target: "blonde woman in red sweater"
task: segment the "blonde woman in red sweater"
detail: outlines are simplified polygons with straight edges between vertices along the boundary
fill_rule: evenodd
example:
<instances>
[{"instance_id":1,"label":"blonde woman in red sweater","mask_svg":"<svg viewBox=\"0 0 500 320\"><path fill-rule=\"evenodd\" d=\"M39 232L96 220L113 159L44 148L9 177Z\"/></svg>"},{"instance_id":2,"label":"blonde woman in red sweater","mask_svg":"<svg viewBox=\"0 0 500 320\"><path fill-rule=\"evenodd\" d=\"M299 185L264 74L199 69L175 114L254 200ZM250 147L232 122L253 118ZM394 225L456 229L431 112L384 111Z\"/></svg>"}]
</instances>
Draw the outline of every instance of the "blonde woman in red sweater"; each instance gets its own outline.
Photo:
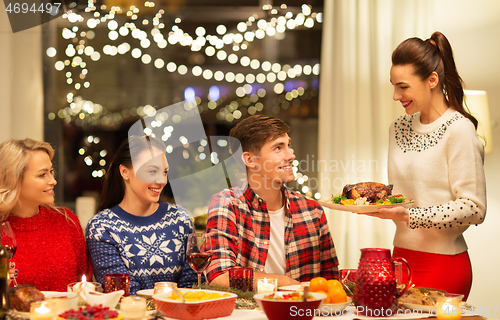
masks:
<instances>
[{"instance_id":1,"label":"blonde woman in red sweater","mask_svg":"<svg viewBox=\"0 0 500 320\"><path fill-rule=\"evenodd\" d=\"M28 138L23 140L7 140L0 144L0 221L10 221L17 243L17 249L11 261L11 266L18 270L17 283L22 284L33 284L41 291L66 291L69 283L79 281L84 273L88 279L92 276L92 270L82 230L77 217L69 209L54 206L54 187L57 183L54 176L54 170L51 161L55 152L49 143L37 141Z\"/></svg>"}]
</instances>

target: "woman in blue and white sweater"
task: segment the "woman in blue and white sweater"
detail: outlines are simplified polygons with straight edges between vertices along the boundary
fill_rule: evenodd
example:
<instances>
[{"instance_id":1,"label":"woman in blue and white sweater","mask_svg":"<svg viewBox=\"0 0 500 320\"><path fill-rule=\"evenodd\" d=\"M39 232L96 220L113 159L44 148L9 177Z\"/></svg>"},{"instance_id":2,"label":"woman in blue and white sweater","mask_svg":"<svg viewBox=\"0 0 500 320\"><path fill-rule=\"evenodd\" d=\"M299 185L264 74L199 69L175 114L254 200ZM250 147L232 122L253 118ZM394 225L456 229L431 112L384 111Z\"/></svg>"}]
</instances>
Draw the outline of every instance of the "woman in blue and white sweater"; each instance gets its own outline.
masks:
<instances>
[{"instance_id":1,"label":"woman in blue and white sweater","mask_svg":"<svg viewBox=\"0 0 500 320\"><path fill-rule=\"evenodd\" d=\"M122 143L106 174L99 202L99 213L89 221L86 231L86 238L97 281L103 283L105 273L130 273L130 293L135 294L138 290L154 288L154 282L165 281L177 282L180 287L191 287L197 280L197 275L188 264L186 258L186 249L187 237L193 230L192 220L186 211L172 204L159 202L161 192L167 182L168 163L164 153L165 147L161 141L147 137L132 136Z\"/></svg>"}]
</instances>

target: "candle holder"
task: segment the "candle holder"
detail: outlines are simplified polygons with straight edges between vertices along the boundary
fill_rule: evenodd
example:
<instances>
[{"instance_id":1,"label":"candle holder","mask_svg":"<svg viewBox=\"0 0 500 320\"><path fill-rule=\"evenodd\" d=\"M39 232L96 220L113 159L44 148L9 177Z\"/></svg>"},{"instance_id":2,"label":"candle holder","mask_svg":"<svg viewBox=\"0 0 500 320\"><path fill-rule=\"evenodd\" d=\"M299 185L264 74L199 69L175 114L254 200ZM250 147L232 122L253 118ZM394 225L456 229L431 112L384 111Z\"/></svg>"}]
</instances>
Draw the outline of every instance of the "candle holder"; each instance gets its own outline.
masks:
<instances>
[{"instance_id":1,"label":"candle holder","mask_svg":"<svg viewBox=\"0 0 500 320\"><path fill-rule=\"evenodd\" d=\"M86 282L75 282L68 284L67 289L68 292L72 292L77 294L78 296L78 303L86 302L88 293L92 291L101 292L103 292L101 283L97 282L88 282L84 281Z\"/></svg>"},{"instance_id":2,"label":"candle holder","mask_svg":"<svg viewBox=\"0 0 500 320\"><path fill-rule=\"evenodd\" d=\"M235 288L242 291L254 291L254 280L253 269L248 267L234 267L229 270L229 279L230 287Z\"/></svg>"},{"instance_id":3,"label":"candle holder","mask_svg":"<svg viewBox=\"0 0 500 320\"><path fill-rule=\"evenodd\" d=\"M441 320L457 320L461 319L462 315L461 311L462 301L464 295L458 294L445 293L444 296L436 298L437 312L437 318Z\"/></svg>"},{"instance_id":4,"label":"candle holder","mask_svg":"<svg viewBox=\"0 0 500 320\"><path fill-rule=\"evenodd\" d=\"M276 291L277 291L278 282L277 278L268 277L264 277L264 278L255 279L255 282L254 287L257 293L272 293Z\"/></svg>"},{"instance_id":5,"label":"candle holder","mask_svg":"<svg viewBox=\"0 0 500 320\"><path fill-rule=\"evenodd\" d=\"M175 286L173 287L177 288L177 283L173 282L156 282L154 288L153 294L168 293L172 292L173 291L171 287L171 286Z\"/></svg>"},{"instance_id":6,"label":"candle holder","mask_svg":"<svg viewBox=\"0 0 500 320\"><path fill-rule=\"evenodd\" d=\"M109 293L115 291L124 290L124 296L128 296L130 293L130 274L124 273L112 273L110 274L105 274L104 277L104 289L106 293Z\"/></svg>"},{"instance_id":7,"label":"candle holder","mask_svg":"<svg viewBox=\"0 0 500 320\"><path fill-rule=\"evenodd\" d=\"M136 296L129 296L123 298L120 305L120 310L125 320L138 320L143 319L146 313L147 307L146 299L142 297Z\"/></svg>"},{"instance_id":8,"label":"candle holder","mask_svg":"<svg viewBox=\"0 0 500 320\"><path fill-rule=\"evenodd\" d=\"M55 320L57 316L57 312L56 303L53 301L47 300L42 301L32 302L30 306L30 320Z\"/></svg>"}]
</instances>

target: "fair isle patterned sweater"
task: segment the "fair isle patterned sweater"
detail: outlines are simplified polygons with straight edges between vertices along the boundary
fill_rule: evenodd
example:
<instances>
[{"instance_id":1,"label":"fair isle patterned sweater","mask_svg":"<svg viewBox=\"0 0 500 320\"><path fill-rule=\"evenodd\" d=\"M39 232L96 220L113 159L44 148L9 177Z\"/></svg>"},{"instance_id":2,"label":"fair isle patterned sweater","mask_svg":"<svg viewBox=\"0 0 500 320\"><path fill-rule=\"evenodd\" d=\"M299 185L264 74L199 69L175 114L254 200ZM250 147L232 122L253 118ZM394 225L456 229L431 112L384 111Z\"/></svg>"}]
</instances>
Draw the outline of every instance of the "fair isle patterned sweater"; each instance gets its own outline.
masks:
<instances>
[{"instance_id":1,"label":"fair isle patterned sweater","mask_svg":"<svg viewBox=\"0 0 500 320\"><path fill-rule=\"evenodd\" d=\"M180 287L192 287L193 283L197 282L197 275L188 264L187 259L185 259L187 238L193 229L192 220L186 211L167 203L160 203L155 213L146 217L141 217L130 214L118 206L103 210L96 215L89 221L86 231L86 238L97 281L104 285L104 275L110 273L129 273L131 276L130 293L135 294L138 290L154 288L154 282L165 281L177 282Z\"/></svg>"},{"instance_id":2,"label":"fair isle patterned sweater","mask_svg":"<svg viewBox=\"0 0 500 320\"><path fill-rule=\"evenodd\" d=\"M402 194L416 202L410 210L410 223L396 222L397 229L394 241L395 246L412 250L452 255L464 252L468 249L462 233L472 224L482 224L486 214L486 189L483 165L484 159L484 148L476 133L472 122L450 108L438 119L430 124L421 124L420 113L402 116L393 123L390 130L388 169L389 183L394 185L393 194Z\"/></svg>"}]
</instances>

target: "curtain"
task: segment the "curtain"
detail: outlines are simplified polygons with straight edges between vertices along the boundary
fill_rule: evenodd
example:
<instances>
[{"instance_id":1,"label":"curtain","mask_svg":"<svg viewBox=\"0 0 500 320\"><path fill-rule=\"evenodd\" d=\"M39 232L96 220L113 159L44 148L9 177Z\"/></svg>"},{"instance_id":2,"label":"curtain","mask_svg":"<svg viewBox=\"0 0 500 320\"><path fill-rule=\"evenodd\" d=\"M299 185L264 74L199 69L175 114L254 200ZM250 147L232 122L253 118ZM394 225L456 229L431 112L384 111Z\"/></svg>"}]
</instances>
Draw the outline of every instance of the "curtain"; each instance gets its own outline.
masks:
<instances>
[{"instance_id":1,"label":"curtain","mask_svg":"<svg viewBox=\"0 0 500 320\"><path fill-rule=\"evenodd\" d=\"M391 54L398 44L405 39L411 37L429 38L433 31L431 27L433 8L431 0L325 0L324 11L319 103L319 139L318 156L320 191L323 199L340 192L345 184L368 181L387 183L387 161L389 126L396 117L404 113L400 105L392 100L392 87L390 80ZM359 260L360 248L371 247L391 248L395 229L394 222L346 212L325 209L331 231L336 247L341 268L356 268Z\"/></svg>"},{"instance_id":2,"label":"curtain","mask_svg":"<svg viewBox=\"0 0 500 320\"><path fill-rule=\"evenodd\" d=\"M0 6L0 103L0 142L12 138L24 138L28 137L39 140L43 140L43 76L41 44L42 40L42 26L15 33L11 31L8 15L2 2Z\"/></svg>"}]
</instances>

